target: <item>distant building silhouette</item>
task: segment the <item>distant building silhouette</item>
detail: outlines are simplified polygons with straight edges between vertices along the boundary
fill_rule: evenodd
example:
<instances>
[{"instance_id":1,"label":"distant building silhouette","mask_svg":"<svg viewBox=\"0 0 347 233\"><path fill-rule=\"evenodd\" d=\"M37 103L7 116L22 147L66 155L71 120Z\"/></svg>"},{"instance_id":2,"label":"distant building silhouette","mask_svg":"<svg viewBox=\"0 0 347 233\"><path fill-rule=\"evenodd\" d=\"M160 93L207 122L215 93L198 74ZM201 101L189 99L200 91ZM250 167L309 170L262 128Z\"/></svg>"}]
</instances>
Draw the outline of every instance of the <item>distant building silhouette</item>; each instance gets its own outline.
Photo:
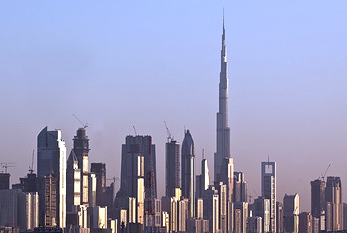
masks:
<instances>
[{"instance_id":1,"label":"distant building silhouette","mask_svg":"<svg viewBox=\"0 0 347 233\"><path fill-rule=\"evenodd\" d=\"M298 233L299 229L299 195L297 194L293 195L289 195L285 194L283 201L283 207L284 227L284 232L287 232Z\"/></svg>"},{"instance_id":2,"label":"distant building silhouette","mask_svg":"<svg viewBox=\"0 0 347 233\"><path fill-rule=\"evenodd\" d=\"M91 163L91 172L96 174L96 206L106 207L106 164L104 163Z\"/></svg>"},{"instance_id":3,"label":"distant building silhouette","mask_svg":"<svg viewBox=\"0 0 347 233\"><path fill-rule=\"evenodd\" d=\"M327 205L326 215L331 216L331 221L327 221L326 224L326 230L336 231L343 230L343 213L342 192L342 186L340 177L334 177L329 176L327 179L325 194Z\"/></svg>"},{"instance_id":4,"label":"distant building silhouette","mask_svg":"<svg viewBox=\"0 0 347 233\"><path fill-rule=\"evenodd\" d=\"M165 170L165 174L166 174L165 178L166 184L165 182L166 188L166 196L170 197L174 197L175 195L175 189L179 188L181 187L180 176L180 145L177 141L170 139L171 140L166 143L166 154L165 161L166 165Z\"/></svg>"},{"instance_id":5,"label":"distant building silhouette","mask_svg":"<svg viewBox=\"0 0 347 233\"><path fill-rule=\"evenodd\" d=\"M261 165L261 184L262 196L265 198L270 200L270 231L275 233L276 229L276 164L277 163L268 161L269 162L262 162Z\"/></svg>"}]
</instances>

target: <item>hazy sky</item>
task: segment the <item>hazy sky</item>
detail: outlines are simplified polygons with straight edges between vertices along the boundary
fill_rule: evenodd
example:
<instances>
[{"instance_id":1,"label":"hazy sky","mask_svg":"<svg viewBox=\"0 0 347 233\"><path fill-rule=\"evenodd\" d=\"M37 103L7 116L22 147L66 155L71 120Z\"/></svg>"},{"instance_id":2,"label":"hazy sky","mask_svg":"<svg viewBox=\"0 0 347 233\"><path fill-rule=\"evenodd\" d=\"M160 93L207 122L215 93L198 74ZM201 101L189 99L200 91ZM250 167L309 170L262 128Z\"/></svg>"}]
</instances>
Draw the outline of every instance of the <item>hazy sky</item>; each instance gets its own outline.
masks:
<instances>
[{"instance_id":1,"label":"hazy sky","mask_svg":"<svg viewBox=\"0 0 347 233\"><path fill-rule=\"evenodd\" d=\"M200 173L201 152L204 147L210 170L213 175L213 154L215 150L216 113L218 109L218 90L222 25L222 10L224 5L230 81L229 112L232 139L231 144L236 170L245 172L250 195L260 195L260 163L268 158L277 162L277 200L283 200L284 193L299 193L301 210L310 210L310 181L318 177L331 162L330 175L341 176L345 191L347 187L347 18L347 4L346 0L334 1L200 1L33 1L0 1L0 162L16 162L16 168L9 168L12 183L18 183L18 178L26 176L38 133L47 125L50 129L61 129L69 152L72 147L72 139L80 124L71 114L76 115L89 124L88 133L91 147L90 162L107 162L107 177L120 176L121 145L128 134L133 134L134 124L139 134L152 135L157 148L157 160L159 191L160 196L164 194L164 151L166 139L165 120L176 139L182 142L184 126L190 129L196 145L196 174ZM347 199L344 191L343 198Z\"/></svg>"}]
</instances>

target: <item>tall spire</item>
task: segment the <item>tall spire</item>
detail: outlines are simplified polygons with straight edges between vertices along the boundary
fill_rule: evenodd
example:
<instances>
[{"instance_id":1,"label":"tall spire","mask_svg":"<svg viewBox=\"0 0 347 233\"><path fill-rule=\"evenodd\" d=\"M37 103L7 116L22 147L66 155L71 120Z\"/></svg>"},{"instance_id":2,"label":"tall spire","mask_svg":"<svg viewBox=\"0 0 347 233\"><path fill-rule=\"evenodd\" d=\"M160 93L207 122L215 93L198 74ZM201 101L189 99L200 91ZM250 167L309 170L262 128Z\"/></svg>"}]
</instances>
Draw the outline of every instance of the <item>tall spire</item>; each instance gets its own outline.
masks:
<instances>
[{"instance_id":1,"label":"tall spire","mask_svg":"<svg viewBox=\"0 0 347 233\"><path fill-rule=\"evenodd\" d=\"M221 66L219 88L219 111L217 114L217 150L215 154L214 161L214 171L215 175L214 179L218 182L224 179L221 176L221 170L223 162L226 157L231 157L230 152L230 129L228 126L228 86L227 63L227 52L225 36L224 13L224 7L223 10L223 30L222 37L221 60Z\"/></svg>"}]
</instances>

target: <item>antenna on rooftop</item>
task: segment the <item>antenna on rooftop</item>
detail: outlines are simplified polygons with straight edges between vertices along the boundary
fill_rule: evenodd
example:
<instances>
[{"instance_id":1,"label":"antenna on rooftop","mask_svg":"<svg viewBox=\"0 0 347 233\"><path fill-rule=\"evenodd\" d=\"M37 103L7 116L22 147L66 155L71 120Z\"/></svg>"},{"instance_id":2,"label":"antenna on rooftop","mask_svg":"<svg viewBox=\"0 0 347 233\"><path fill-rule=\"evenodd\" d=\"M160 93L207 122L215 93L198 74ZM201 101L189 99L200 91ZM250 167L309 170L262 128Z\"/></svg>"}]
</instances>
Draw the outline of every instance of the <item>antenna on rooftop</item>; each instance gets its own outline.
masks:
<instances>
[{"instance_id":1,"label":"antenna on rooftop","mask_svg":"<svg viewBox=\"0 0 347 233\"><path fill-rule=\"evenodd\" d=\"M82 124L83 128L87 128L88 126L88 122L84 124L75 114L71 114Z\"/></svg>"}]
</instances>

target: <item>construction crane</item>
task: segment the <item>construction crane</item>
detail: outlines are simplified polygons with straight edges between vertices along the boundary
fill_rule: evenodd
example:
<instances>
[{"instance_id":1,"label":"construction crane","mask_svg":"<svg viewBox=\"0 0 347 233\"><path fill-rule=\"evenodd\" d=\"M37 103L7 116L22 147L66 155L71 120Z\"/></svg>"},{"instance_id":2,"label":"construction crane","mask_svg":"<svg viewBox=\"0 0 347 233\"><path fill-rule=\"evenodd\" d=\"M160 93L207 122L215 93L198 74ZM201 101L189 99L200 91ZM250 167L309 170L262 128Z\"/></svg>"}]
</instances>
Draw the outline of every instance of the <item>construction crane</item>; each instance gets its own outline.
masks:
<instances>
[{"instance_id":1,"label":"construction crane","mask_svg":"<svg viewBox=\"0 0 347 233\"><path fill-rule=\"evenodd\" d=\"M329 164L324 174L320 174L322 175L317 179L322 179L320 180L325 181L325 178L328 171L331 166L331 164Z\"/></svg>"},{"instance_id":2,"label":"construction crane","mask_svg":"<svg viewBox=\"0 0 347 233\"><path fill-rule=\"evenodd\" d=\"M134 130L135 136L138 136L135 126L133 124L133 128Z\"/></svg>"},{"instance_id":3,"label":"construction crane","mask_svg":"<svg viewBox=\"0 0 347 233\"><path fill-rule=\"evenodd\" d=\"M74 114L72 114L76 119L77 120L82 124L83 128L87 128L88 127L88 123L85 123L85 124Z\"/></svg>"},{"instance_id":4,"label":"construction crane","mask_svg":"<svg viewBox=\"0 0 347 233\"><path fill-rule=\"evenodd\" d=\"M164 121L165 126L167 133L168 136L167 137L168 143L170 140L174 140L173 139L172 135L167 125L166 121Z\"/></svg>"},{"instance_id":5,"label":"construction crane","mask_svg":"<svg viewBox=\"0 0 347 233\"><path fill-rule=\"evenodd\" d=\"M8 173L8 168L11 167L15 167L14 164L16 163L0 163L0 166L3 168L5 168L5 173ZM3 170L2 173L4 173Z\"/></svg>"},{"instance_id":6,"label":"construction crane","mask_svg":"<svg viewBox=\"0 0 347 233\"><path fill-rule=\"evenodd\" d=\"M33 170L34 164L34 156L35 150L33 150L32 155L32 162L30 167L29 165L29 170L30 174L33 174L34 172L34 168Z\"/></svg>"}]
</instances>

